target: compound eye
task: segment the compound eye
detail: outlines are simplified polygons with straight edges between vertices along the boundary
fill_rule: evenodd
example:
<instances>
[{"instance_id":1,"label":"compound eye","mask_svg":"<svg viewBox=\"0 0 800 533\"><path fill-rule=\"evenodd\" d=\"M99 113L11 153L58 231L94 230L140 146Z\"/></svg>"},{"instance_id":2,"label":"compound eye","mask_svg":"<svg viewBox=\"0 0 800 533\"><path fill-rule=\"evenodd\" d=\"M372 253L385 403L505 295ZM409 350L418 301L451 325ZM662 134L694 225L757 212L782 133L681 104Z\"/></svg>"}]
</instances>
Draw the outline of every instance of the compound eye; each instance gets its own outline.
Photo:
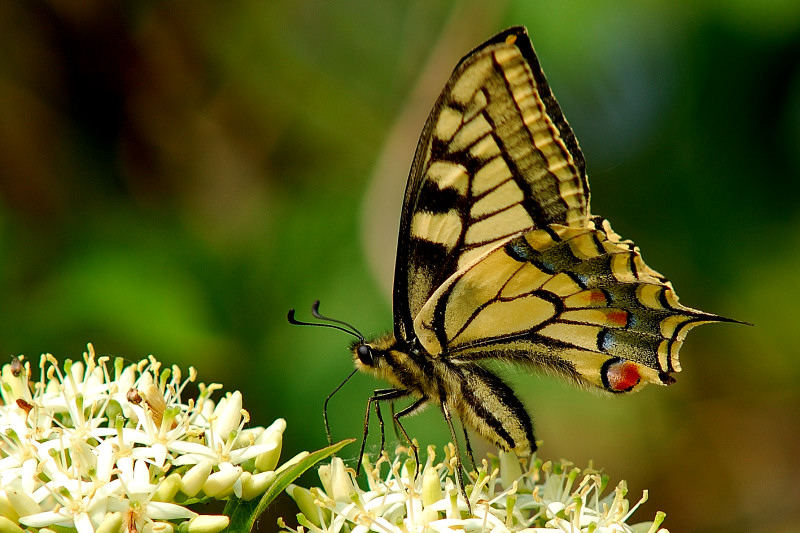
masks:
<instances>
[{"instance_id":1,"label":"compound eye","mask_svg":"<svg viewBox=\"0 0 800 533\"><path fill-rule=\"evenodd\" d=\"M373 362L373 356L370 347L364 344L357 347L357 355L362 364L369 366L372 366Z\"/></svg>"}]
</instances>

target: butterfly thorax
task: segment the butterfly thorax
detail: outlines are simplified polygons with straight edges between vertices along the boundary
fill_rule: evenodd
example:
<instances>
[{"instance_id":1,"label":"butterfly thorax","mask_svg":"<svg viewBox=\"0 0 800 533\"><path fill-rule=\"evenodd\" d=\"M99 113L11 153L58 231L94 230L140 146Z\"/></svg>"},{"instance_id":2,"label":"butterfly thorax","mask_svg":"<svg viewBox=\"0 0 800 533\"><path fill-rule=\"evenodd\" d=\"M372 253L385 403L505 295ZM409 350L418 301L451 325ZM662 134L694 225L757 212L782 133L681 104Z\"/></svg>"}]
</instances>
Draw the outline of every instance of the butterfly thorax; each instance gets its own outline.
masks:
<instances>
[{"instance_id":1,"label":"butterfly thorax","mask_svg":"<svg viewBox=\"0 0 800 533\"><path fill-rule=\"evenodd\" d=\"M502 380L478 364L466 362L455 362L443 357L432 357L415 338L411 341L399 340L391 334L367 343L356 343L353 347L354 361L357 369L380 378L418 398L423 398L426 404L433 403L456 414L466 425L476 429L483 437L504 449L513 451L519 455L524 455L535 449L532 424L525 408L512 391Z\"/></svg>"}]
</instances>

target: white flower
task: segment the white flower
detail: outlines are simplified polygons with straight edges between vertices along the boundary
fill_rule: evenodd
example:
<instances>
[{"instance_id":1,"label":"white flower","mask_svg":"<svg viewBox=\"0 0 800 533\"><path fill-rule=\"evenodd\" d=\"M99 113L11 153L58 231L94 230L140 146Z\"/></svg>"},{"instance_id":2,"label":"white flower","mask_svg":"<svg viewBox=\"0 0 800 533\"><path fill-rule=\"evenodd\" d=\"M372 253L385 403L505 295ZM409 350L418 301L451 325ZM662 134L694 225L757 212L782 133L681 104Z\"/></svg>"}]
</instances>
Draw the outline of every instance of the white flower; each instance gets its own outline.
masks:
<instances>
[{"instance_id":1,"label":"white flower","mask_svg":"<svg viewBox=\"0 0 800 533\"><path fill-rule=\"evenodd\" d=\"M306 489L292 485L287 491L300 507L299 527L293 530L281 522L284 528L297 533L308 530L314 533L338 533L349 530L358 533L372 531L384 533L490 531L494 533L524 532L666 533L666 529L658 529L665 515L659 512L653 522L629 525L628 520L639 505L645 501L646 495L632 508L627 500L625 482L620 482L611 494L602 496L608 479L591 469L582 471L566 463L543 463L534 457L522 464L513 454L502 453L499 458L493 457L469 475L467 490L469 505L464 500L453 478L455 468L454 447L449 444L444 462L436 463L434 447L429 446L427 460L421 475L414 476L415 468L406 450L401 447L392 462L385 453L373 467L365 455L364 462L368 490L361 489L355 482L355 472L345 468L342 460L334 458L330 465L321 465L319 472L323 488Z\"/></svg>"},{"instance_id":2,"label":"white flower","mask_svg":"<svg viewBox=\"0 0 800 533\"><path fill-rule=\"evenodd\" d=\"M264 492L274 478L285 422L280 419L266 430L262 427L244 428L250 416L242 408L242 395L237 391L228 393L216 405L210 396L222 386L198 384L199 396L184 400L185 387L197 378L191 367L185 380L177 366L165 370L154 357L127 366L121 358L96 357L91 344L81 361L65 361L62 367L49 353L40 358L38 380L32 381L31 364L20 357L0 369L0 525L18 523L32 531L59 526L85 533L120 530L169 533L185 522L187 531L214 532L228 526L227 517L196 514L186 504L243 493L249 500ZM265 464L265 457L271 468L259 470L256 463Z\"/></svg>"}]
</instances>

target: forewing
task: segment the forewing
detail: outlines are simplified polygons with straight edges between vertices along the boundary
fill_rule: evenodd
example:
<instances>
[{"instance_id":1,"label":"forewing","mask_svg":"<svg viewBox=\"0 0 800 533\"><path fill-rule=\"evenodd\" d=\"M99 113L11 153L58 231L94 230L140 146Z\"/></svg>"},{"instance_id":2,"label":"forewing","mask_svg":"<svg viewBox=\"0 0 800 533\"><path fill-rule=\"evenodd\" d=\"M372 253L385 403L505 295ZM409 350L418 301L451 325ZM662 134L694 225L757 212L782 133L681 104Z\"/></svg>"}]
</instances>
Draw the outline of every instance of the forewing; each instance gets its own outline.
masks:
<instances>
[{"instance_id":1,"label":"forewing","mask_svg":"<svg viewBox=\"0 0 800 533\"><path fill-rule=\"evenodd\" d=\"M554 224L511 239L453 275L438 288L417 316L414 326L423 347L435 356L464 361L495 357L535 364L566 375L579 382L621 392L641 382L667 383L673 381L669 374L680 370L678 355L683 339L690 328L701 323L726 320L681 305L669 281L644 263L637 247L615 234L605 220L594 217L586 227L574 228ZM624 366L629 361L636 366Z\"/></svg>"},{"instance_id":2,"label":"forewing","mask_svg":"<svg viewBox=\"0 0 800 533\"><path fill-rule=\"evenodd\" d=\"M547 84L525 29L520 27L506 30L472 51L458 64L430 114L417 148L406 191L400 230L394 287L394 308L396 335L403 340L413 337L413 320L437 288L457 271L514 235L551 224L584 226L588 219L589 192L580 149Z\"/></svg>"}]
</instances>

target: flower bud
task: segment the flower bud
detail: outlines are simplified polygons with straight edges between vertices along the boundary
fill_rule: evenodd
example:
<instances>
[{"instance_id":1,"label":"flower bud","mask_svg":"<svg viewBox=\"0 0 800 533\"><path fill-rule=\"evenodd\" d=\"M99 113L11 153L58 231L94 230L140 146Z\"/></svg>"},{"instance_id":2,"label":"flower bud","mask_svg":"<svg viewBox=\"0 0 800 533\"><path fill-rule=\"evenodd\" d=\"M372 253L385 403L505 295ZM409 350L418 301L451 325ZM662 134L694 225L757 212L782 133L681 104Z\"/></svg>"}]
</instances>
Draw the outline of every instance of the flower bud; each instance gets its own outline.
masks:
<instances>
[{"instance_id":1,"label":"flower bud","mask_svg":"<svg viewBox=\"0 0 800 533\"><path fill-rule=\"evenodd\" d=\"M233 490L234 485L243 472L239 466L218 471L209 475L203 486L203 492L208 496L214 498L218 498L226 495Z\"/></svg>"},{"instance_id":2,"label":"flower bud","mask_svg":"<svg viewBox=\"0 0 800 533\"><path fill-rule=\"evenodd\" d=\"M424 506L427 507L439 501L443 498L443 493L441 487L441 483L438 475L436 469L432 467L429 467L424 470L422 482L422 498Z\"/></svg>"},{"instance_id":3,"label":"flower bud","mask_svg":"<svg viewBox=\"0 0 800 533\"><path fill-rule=\"evenodd\" d=\"M214 414L217 418L214 424L214 429L219 437L224 441L227 441L231 432L237 428L241 420L242 396L240 391L234 391L228 396L220 401L215 410Z\"/></svg>"},{"instance_id":4,"label":"flower bud","mask_svg":"<svg viewBox=\"0 0 800 533\"><path fill-rule=\"evenodd\" d=\"M114 512L106 515L100 524L95 533L117 533L122 527L123 516L121 512Z\"/></svg>"},{"instance_id":5,"label":"flower bud","mask_svg":"<svg viewBox=\"0 0 800 533\"><path fill-rule=\"evenodd\" d=\"M241 494L240 498L247 501L256 497L265 492L275 479L276 475L274 471L268 471L255 474L251 474L247 472L242 473L242 483Z\"/></svg>"},{"instance_id":6,"label":"flower bud","mask_svg":"<svg viewBox=\"0 0 800 533\"><path fill-rule=\"evenodd\" d=\"M295 501L302 514L315 525L319 527L321 524L319 515L320 511L311 492L304 488L290 483L286 490L287 494Z\"/></svg>"},{"instance_id":7,"label":"flower bud","mask_svg":"<svg viewBox=\"0 0 800 533\"><path fill-rule=\"evenodd\" d=\"M41 508L32 497L25 493L11 490L6 492L6 496L13 509L20 517L41 512Z\"/></svg>"},{"instance_id":8,"label":"flower bud","mask_svg":"<svg viewBox=\"0 0 800 533\"><path fill-rule=\"evenodd\" d=\"M152 497L153 501L169 502L173 501L174 497L181 488L181 478L179 474L173 473L168 476L162 481Z\"/></svg>"},{"instance_id":9,"label":"flower bud","mask_svg":"<svg viewBox=\"0 0 800 533\"><path fill-rule=\"evenodd\" d=\"M261 472L274 470L277 465L280 458L282 443L282 438L279 434L275 439L270 442L271 448L264 452L256 456L254 464L256 469Z\"/></svg>"},{"instance_id":10,"label":"flower bud","mask_svg":"<svg viewBox=\"0 0 800 533\"><path fill-rule=\"evenodd\" d=\"M145 525L141 533L174 533L174 527L171 523L165 522L150 522Z\"/></svg>"},{"instance_id":11,"label":"flower bud","mask_svg":"<svg viewBox=\"0 0 800 533\"><path fill-rule=\"evenodd\" d=\"M295 466L309 456L309 452L307 451L300 452L290 459L282 464L275 472L277 474L285 471Z\"/></svg>"},{"instance_id":12,"label":"flower bud","mask_svg":"<svg viewBox=\"0 0 800 533\"><path fill-rule=\"evenodd\" d=\"M191 497L195 496L201 489L211 473L212 465L211 461L206 460L197 464L188 470L183 476L181 480L181 491L188 496Z\"/></svg>"},{"instance_id":13,"label":"flower bud","mask_svg":"<svg viewBox=\"0 0 800 533\"><path fill-rule=\"evenodd\" d=\"M217 533L226 528L229 524L229 517L222 515L198 515L190 521L187 530L188 533Z\"/></svg>"},{"instance_id":14,"label":"flower bud","mask_svg":"<svg viewBox=\"0 0 800 533\"><path fill-rule=\"evenodd\" d=\"M0 516L0 533L25 533L23 529L18 526L15 522L3 516Z\"/></svg>"},{"instance_id":15,"label":"flower bud","mask_svg":"<svg viewBox=\"0 0 800 533\"><path fill-rule=\"evenodd\" d=\"M344 466L343 460L338 457L334 457L331 462L330 476L331 492L329 493L334 500L338 502L350 503L357 494L350 477Z\"/></svg>"},{"instance_id":16,"label":"flower bud","mask_svg":"<svg viewBox=\"0 0 800 533\"><path fill-rule=\"evenodd\" d=\"M8 518L15 522L19 519L19 515L16 511L13 506L8 499L5 492L0 488L0 516Z\"/></svg>"},{"instance_id":17,"label":"flower bud","mask_svg":"<svg viewBox=\"0 0 800 533\"><path fill-rule=\"evenodd\" d=\"M265 471L274 470L279 460L282 447L282 435L287 423L282 419L277 419L257 439L256 444L267 444L271 445L268 451L262 453L255 458L255 466L258 471Z\"/></svg>"},{"instance_id":18,"label":"flower bud","mask_svg":"<svg viewBox=\"0 0 800 533\"><path fill-rule=\"evenodd\" d=\"M286 428L286 421L282 418L278 418L269 426L265 429L265 433L269 434L270 433L277 433L282 435Z\"/></svg>"}]
</instances>

